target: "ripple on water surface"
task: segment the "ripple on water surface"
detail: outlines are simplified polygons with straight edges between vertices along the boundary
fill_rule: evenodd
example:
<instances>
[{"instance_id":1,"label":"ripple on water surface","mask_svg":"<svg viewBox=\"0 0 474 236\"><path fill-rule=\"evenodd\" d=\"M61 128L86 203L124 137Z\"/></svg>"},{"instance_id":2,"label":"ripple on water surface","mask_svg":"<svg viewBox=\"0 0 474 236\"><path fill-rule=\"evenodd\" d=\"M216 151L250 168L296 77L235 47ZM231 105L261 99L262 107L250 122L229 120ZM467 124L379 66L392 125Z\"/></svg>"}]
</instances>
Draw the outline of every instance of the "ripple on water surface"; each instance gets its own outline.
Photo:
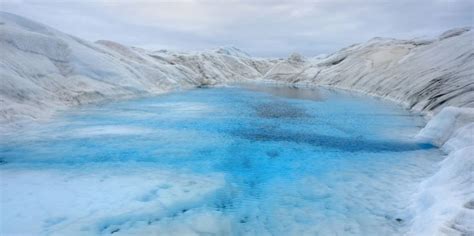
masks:
<instances>
[{"instance_id":1,"label":"ripple on water surface","mask_svg":"<svg viewBox=\"0 0 474 236\"><path fill-rule=\"evenodd\" d=\"M422 119L390 103L356 95L319 89L301 89L281 87L243 86L245 87L203 89L173 93L155 97L84 107L61 114L54 121L2 138L1 149L1 233L68 234L161 234L280 235L399 235L407 228L412 214L407 210L410 198L420 181L434 170L436 162L442 158L439 151L429 144L416 142L412 138L423 124Z\"/></svg>"}]
</instances>

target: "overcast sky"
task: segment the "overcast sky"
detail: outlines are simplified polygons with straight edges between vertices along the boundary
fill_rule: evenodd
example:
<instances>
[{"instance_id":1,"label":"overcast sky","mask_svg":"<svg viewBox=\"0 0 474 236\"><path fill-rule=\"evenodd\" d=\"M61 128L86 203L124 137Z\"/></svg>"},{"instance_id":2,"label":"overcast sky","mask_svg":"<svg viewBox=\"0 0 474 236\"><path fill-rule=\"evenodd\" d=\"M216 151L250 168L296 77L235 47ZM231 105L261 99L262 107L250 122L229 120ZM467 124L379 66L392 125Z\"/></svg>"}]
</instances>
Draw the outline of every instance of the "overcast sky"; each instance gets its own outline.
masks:
<instances>
[{"instance_id":1,"label":"overcast sky","mask_svg":"<svg viewBox=\"0 0 474 236\"><path fill-rule=\"evenodd\" d=\"M191 50L200 50L225 46L235 46L255 56L285 57L293 51L309 56L332 52L348 45L365 41L375 36L406 38L422 36L432 37L450 28L473 25L474 0L343 0L283 1L245 1L191 0L183 1L117 0L0 0L0 10L18 14L51 26L70 34L92 41L107 39L130 45L154 49Z\"/></svg>"}]
</instances>

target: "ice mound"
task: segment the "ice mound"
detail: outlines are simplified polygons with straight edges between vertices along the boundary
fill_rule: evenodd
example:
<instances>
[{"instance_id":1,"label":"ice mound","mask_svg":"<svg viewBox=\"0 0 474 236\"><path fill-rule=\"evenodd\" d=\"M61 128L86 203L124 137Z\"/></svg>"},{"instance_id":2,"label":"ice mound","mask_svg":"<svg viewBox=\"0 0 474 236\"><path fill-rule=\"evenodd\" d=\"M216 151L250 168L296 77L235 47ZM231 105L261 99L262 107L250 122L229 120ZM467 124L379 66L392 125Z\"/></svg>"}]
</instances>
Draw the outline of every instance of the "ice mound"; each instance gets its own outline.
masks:
<instances>
[{"instance_id":1,"label":"ice mound","mask_svg":"<svg viewBox=\"0 0 474 236\"><path fill-rule=\"evenodd\" d=\"M446 159L441 162L439 171L433 176L423 182L412 206L415 212L410 232L410 235L472 235L474 232L474 212L473 208L474 194L473 178L474 160L473 156L474 150L474 145L472 145L450 153Z\"/></svg>"},{"instance_id":2,"label":"ice mound","mask_svg":"<svg viewBox=\"0 0 474 236\"><path fill-rule=\"evenodd\" d=\"M455 142L459 141L463 142L463 138L468 134L469 127L474 123L474 108L468 108L446 107L442 111L432 118L428 124L421 130L417 137L421 139L427 139L431 141L435 144L441 147L448 141ZM458 141L450 140L454 135L463 137L457 137ZM463 134L457 134L457 132L461 132Z\"/></svg>"},{"instance_id":3,"label":"ice mound","mask_svg":"<svg viewBox=\"0 0 474 236\"><path fill-rule=\"evenodd\" d=\"M470 108L464 108L446 107L430 121L417 137L427 139L440 146L448 153L447 158L440 163L438 172L433 176L423 182L412 206L415 212L412 226L411 227L410 235L469 235L474 234L474 212L473 208L474 194L474 181L473 177L474 163L474 109Z\"/></svg>"},{"instance_id":4,"label":"ice mound","mask_svg":"<svg viewBox=\"0 0 474 236\"><path fill-rule=\"evenodd\" d=\"M249 57L251 56L247 53L235 47L231 46L229 47L222 47L218 49L215 50L216 53L224 54L226 55L240 57Z\"/></svg>"},{"instance_id":5,"label":"ice mound","mask_svg":"<svg viewBox=\"0 0 474 236\"><path fill-rule=\"evenodd\" d=\"M462 28L457 28L449 30L445 32L439 36L439 40L443 40L448 38L460 35L471 30L471 27L464 27Z\"/></svg>"},{"instance_id":6,"label":"ice mound","mask_svg":"<svg viewBox=\"0 0 474 236\"><path fill-rule=\"evenodd\" d=\"M297 53L293 53L285 60L280 61L275 65L264 75L264 79L280 81L295 82L294 79L298 74L300 72L309 64L301 55Z\"/></svg>"},{"instance_id":7,"label":"ice mound","mask_svg":"<svg viewBox=\"0 0 474 236\"><path fill-rule=\"evenodd\" d=\"M474 135L474 122L472 122L456 130L456 131L452 137L442 146L442 149L449 153L455 151L455 150L459 150L465 147L471 146L473 145Z\"/></svg>"}]
</instances>

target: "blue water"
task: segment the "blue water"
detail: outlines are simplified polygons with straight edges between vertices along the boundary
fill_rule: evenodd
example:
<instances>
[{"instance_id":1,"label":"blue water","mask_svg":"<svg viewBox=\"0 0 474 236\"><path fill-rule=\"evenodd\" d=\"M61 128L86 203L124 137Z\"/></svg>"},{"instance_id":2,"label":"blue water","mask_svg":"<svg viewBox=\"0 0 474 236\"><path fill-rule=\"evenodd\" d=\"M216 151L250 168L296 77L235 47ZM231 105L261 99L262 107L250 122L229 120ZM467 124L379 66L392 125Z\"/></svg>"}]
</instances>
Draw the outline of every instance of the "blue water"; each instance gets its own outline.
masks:
<instances>
[{"instance_id":1,"label":"blue water","mask_svg":"<svg viewBox=\"0 0 474 236\"><path fill-rule=\"evenodd\" d=\"M201 89L179 92L148 98L86 106L60 114L51 122L14 135L2 141L0 152L3 168L10 166L26 166L30 168L75 166L114 163L155 166L198 174L209 173L222 173L229 187L227 192L218 194L200 207L230 216L234 222L232 231L236 234L311 235L398 235L409 225L410 214L406 209L418 182L432 171L431 165L439 159L440 153L431 144L417 142L412 138L424 123L422 118L388 102L338 91L276 87L244 86L240 87Z\"/></svg>"}]
</instances>

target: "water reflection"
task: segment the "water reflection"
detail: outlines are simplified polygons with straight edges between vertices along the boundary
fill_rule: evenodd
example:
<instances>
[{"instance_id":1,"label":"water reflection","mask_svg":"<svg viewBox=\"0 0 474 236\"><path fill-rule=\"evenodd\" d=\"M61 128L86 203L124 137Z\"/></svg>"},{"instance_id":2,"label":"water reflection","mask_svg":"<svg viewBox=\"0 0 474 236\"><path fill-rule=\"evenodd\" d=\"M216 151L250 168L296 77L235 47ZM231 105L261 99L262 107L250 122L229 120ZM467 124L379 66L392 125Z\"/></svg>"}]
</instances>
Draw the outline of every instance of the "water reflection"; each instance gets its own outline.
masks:
<instances>
[{"instance_id":1,"label":"water reflection","mask_svg":"<svg viewBox=\"0 0 474 236\"><path fill-rule=\"evenodd\" d=\"M239 83L239 87L249 90L260 92L268 93L276 96L297 99L301 99L317 101L321 101L325 100L325 99L321 91L317 88L306 88L290 87L286 85L285 86L271 85L266 84L248 83L240 84Z\"/></svg>"},{"instance_id":2,"label":"water reflection","mask_svg":"<svg viewBox=\"0 0 474 236\"><path fill-rule=\"evenodd\" d=\"M259 118L278 119L291 119L306 118L310 117L305 110L301 108L282 101L274 101L272 102L264 103L260 103L254 106L256 113Z\"/></svg>"},{"instance_id":3,"label":"water reflection","mask_svg":"<svg viewBox=\"0 0 474 236\"><path fill-rule=\"evenodd\" d=\"M306 144L324 149L333 149L346 152L401 152L436 148L431 144L406 141L388 140L373 140L360 137L341 137L328 135L324 135L313 132L298 131L298 132L275 128L270 129L268 127L260 129L238 130L234 135L251 141L268 142L292 142L300 144Z\"/></svg>"}]
</instances>

